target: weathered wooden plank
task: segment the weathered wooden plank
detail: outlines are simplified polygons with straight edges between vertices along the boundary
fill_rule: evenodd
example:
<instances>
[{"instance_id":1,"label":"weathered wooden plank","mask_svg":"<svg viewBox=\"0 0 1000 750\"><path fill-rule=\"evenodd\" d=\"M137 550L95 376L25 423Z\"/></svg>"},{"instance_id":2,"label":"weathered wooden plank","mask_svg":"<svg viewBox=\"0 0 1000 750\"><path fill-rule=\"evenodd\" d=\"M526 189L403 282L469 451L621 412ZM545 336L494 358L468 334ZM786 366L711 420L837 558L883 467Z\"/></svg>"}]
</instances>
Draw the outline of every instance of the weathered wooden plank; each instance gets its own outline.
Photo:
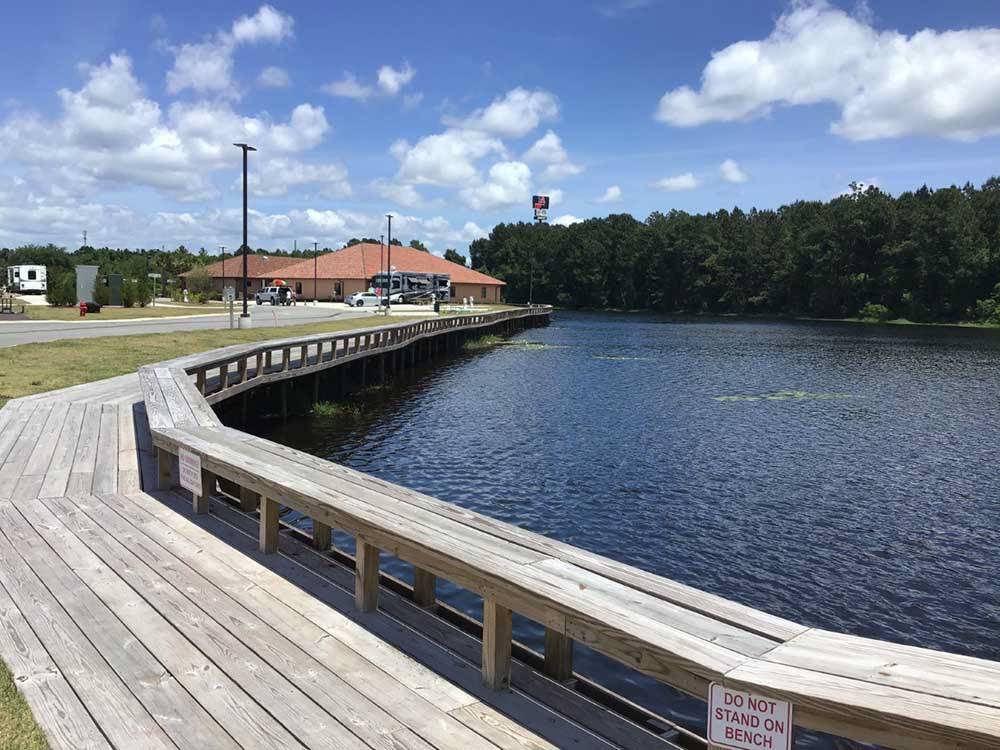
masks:
<instances>
[{"instance_id":1,"label":"weathered wooden plank","mask_svg":"<svg viewBox=\"0 0 1000 750\"><path fill-rule=\"evenodd\" d=\"M920 750L964 750L968 748L983 750L1000 746L1000 712L994 707L881 685L757 659L753 659L730 671L725 678L725 684L740 690L746 690L795 704L795 725L884 746Z\"/></svg>"},{"instance_id":2,"label":"weathered wooden plank","mask_svg":"<svg viewBox=\"0 0 1000 750\"><path fill-rule=\"evenodd\" d=\"M430 728L428 722L442 723L453 731L461 729L444 714L379 669L333 639L285 603L262 591L212 555L212 548L202 550L188 543L187 554L176 555L97 500L89 504L77 501L86 513L145 564L161 572L171 584L266 660L358 737L353 737L334 727L346 748L363 742L377 749L431 748L407 729L411 718ZM438 746L437 741L449 737L451 732L437 732L436 746L470 747L487 745L470 733ZM143 564L124 554L107 563L132 567ZM172 535L173 547L185 546ZM394 744L386 743L391 734Z\"/></svg>"},{"instance_id":3,"label":"weathered wooden plank","mask_svg":"<svg viewBox=\"0 0 1000 750\"><path fill-rule=\"evenodd\" d=\"M492 742L496 747L505 750L555 750L556 746L544 740L483 702L479 702L453 710L450 715Z\"/></svg>"},{"instance_id":4,"label":"weathered wooden plank","mask_svg":"<svg viewBox=\"0 0 1000 750\"><path fill-rule=\"evenodd\" d=\"M762 657L767 661L872 683L1000 708L1000 663L993 661L869 639L817 629L812 629L776 648Z\"/></svg>"},{"instance_id":5,"label":"weathered wooden plank","mask_svg":"<svg viewBox=\"0 0 1000 750\"><path fill-rule=\"evenodd\" d=\"M94 475L94 492L109 493L117 491L118 477L118 436L119 432L117 407L109 404L104 404L102 409Z\"/></svg>"},{"instance_id":6,"label":"weathered wooden plank","mask_svg":"<svg viewBox=\"0 0 1000 750\"><path fill-rule=\"evenodd\" d=\"M484 598L483 604L482 673L484 685L496 691L510 688L512 634L512 614L511 610L497 603L494 599Z\"/></svg>"},{"instance_id":7,"label":"weathered wooden plank","mask_svg":"<svg viewBox=\"0 0 1000 750\"><path fill-rule=\"evenodd\" d=\"M60 433L56 441L55 448L46 471L45 477L39 494L43 497L60 496L65 494L82 427L86 406L82 403L73 403L69 407Z\"/></svg>"},{"instance_id":8,"label":"weathered wooden plank","mask_svg":"<svg viewBox=\"0 0 1000 750\"><path fill-rule=\"evenodd\" d=\"M59 402L52 406L35 446L25 464L22 473L28 475L44 475L52 459L70 407L68 402Z\"/></svg>"},{"instance_id":9,"label":"weathered wooden plank","mask_svg":"<svg viewBox=\"0 0 1000 750\"><path fill-rule=\"evenodd\" d=\"M107 564L109 550L120 544L98 530L67 499L46 499L43 507L22 507L22 511L29 521L59 544L53 546L55 555L74 568L87 584L86 597L99 601L121 620L106 625L114 630L106 636L113 645L113 636L118 635L118 650L124 644L147 660L157 659L162 665L158 672L142 677L123 674L126 683L148 707L177 745L192 750L207 747L235 748L273 742L276 747L301 748L293 738L242 690L239 684L226 676L225 670L197 648L176 629L179 621L165 618L132 585L114 572L114 566ZM160 590L166 585L161 580L146 579L150 590ZM119 631L135 635L122 636Z\"/></svg>"},{"instance_id":10,"label":"weathered wooden plank","mask_svg":"<svg viewBox=\"0 0 1000 750\"><path fill-rule=\"evenodd\" d=\"M36 721L42 729L52 750L111 750L111 746L98 728L95 722L5 589L0 585L0 657L11 672L14 682L28 704Z\"/></svg>"},{"instance_id":11,"label":"weathered wooden plank","mask_svg":"<svg viewBox=\"0 0 1000 750\"><path fill-rule=\"evenodd\" d=\"M167 367L155 366L154 371L171 419L174 425L181 425L198 424L191 407L181 391L173 376L171 369Z\"/></svg>"},{"instance_id":12,"label":"weathered wooden plank","mask_svg":"<svg viewBox=\"0 0 1000 750\"><path fill-rule=\"evenodd\" d=\"M378 636L479 698L490 702L560 747L593 743L593 737L567 739L564 716L622 747L651 750L676 747L617 714L520 663L512 661L512 683L535 699L524 701L517 692L497 693L481 685L481 641L388 590L382 592L380 604L395 620L364 615L364 637ZM268 565L282 576L272 583L273 573L262 571L238 551L255 556L255 521L220 503L213 510L233 525L233 529L210 516L196 519L234 549L223 548L232 565L285 602L301 591L307 592L305 613L319 623L317 612L323 611L321 602L335 603L340 612L354 612L353 571L334 564L287 535L278 544L292 557L267 556ZM143 506L175 530L198 539L212 539L209 535L143 494L129 499ZM164 493L161 501L183 513L185 509L179 499ZM384 665L383 669L404 680L408 672L400 666ZM459 697L435 700L436 705L444 707L453 701L465 706L469 702ZM337 637L348 637L351 631L331 625L326 628ZM434 687L425 682L418 692L426 698ZM555 714L540 710L537 699L554 708ZM446 647L447 658L443 656L440 647ZM462 661L455 661L452 655L461 655ZM397 619L409 628L396 625ZM372 651L363 651L372 659Z\"/></svg>"},{"instance_id":13,"label":"weathered wooden plank","mask_svg":"<svg viewBox=\"0 0 1000 750\"><path fill-rule=\"evenodd\" d=\"M19 435L7 454L2 466L9 470L12 475L20 476L24 472L27 462L34 451L38 441L46 425L53 406L49 404L41 404L31 414L22 428Z\"/></svg>"},{"instance_id":14,"label":"weathered wooden plank","mask_svg":"<svg viewBox=\"0 0 1000 750\"><path fill-rule=\"evenodd\" d=\"M95 604L83 618L75 618L75 608L86 603L86 591L65 567L56 565L56 559L42 550L46 545L36 536L25 543L17 542L20 552L31 557L31 566L15 549L10 538L23 521L10 503L0 501L0 516L4 520L0 542L0 582L31 626L92 716L100 717L101 729L113 744L119 747L177 749L162 729L124 683L122 679L149 679L159 675L157 671L137 666L140 648L123 649L122 643L138 645L129 635L117 632L106 608ZM102 655L91 639L107 638L112 632L119 636L110 654ZM85 636L73 619L92 631ZM62 606L71 607L68 613Z\"/></svg>"}]
</instances>

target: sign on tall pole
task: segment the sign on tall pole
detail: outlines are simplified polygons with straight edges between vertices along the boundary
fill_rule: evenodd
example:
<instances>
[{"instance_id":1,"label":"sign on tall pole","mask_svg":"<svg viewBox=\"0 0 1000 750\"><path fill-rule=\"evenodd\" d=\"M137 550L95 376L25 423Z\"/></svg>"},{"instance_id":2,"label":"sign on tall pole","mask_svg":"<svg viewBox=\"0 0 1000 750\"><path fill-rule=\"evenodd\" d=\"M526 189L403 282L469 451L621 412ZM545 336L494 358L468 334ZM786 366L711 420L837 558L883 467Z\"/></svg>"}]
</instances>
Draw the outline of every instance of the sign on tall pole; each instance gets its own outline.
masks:
<instances>
[{"instance_id":1,"label":"sign on tall pole","mask_svg":"<svg viewBox=\"0 0 1000 750\"><path fill-rule=\"evenodd\" d=\"M549 196L539 195L535 195L532 197L532 201L534 212L534 216L536 223L546 223L550 201Z\"/></svg>"}]
</instances>

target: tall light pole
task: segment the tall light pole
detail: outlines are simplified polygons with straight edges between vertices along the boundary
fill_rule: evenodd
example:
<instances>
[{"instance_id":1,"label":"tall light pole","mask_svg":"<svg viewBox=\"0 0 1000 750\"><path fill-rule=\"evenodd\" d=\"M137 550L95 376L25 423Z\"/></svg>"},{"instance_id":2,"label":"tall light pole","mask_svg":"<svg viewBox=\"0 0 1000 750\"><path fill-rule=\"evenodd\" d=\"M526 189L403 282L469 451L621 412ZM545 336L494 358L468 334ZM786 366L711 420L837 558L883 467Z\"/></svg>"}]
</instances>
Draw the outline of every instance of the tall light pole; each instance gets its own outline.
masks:
<instances>
[{"instance_id":1,"label":"tall light pole","mask_svg":"<svg viewBox=\"0 0 1000 750\"><path fill-rule=\"evenodd\" d=\"M225 284L226 280L225 269L225 252L226 246L220 245L220 250L222 258L222 281L223 293L225 290Z\"/></svg>"},{"instance_id":2,"label":"tall light pole","mask_svg":"<svg viewBox=\"0 0 1000 750\"><path fill-rule=\"evenodd\" d=\"M391 222L393 217L391 213L386 215L388 220L388 228L387 235L388 239L387 250L387 261L388 283L388 288L386 300L386 313L389 313L391 306L392 280L391 249Z\"/></svg>"},{"instance_id":3,"label":"tall light pole","mask_svg":"<svg viewBox=\"0 0 1000 750\"><path fill-rule=\"evenodd\" d=\"M243 242L242 246L243 262L243 287L242 292L243 310L241 318L249 318L248 308L247 289L248 262L247 259L248 243L247 178L248 151L256 151L257 149L245 143L234 143L233 145L242 149L243 161Z\"/></svg>"},{"instance_id":4,"label":"tall light pole","mask_svg":"<svg viewBox=\"0 0 1000 750\"><path fill-rule=\"evenodd\" d=\"M385 268L385 259L384 234L380 234L380 264L379 268L381 281L379 287L379 298L385 296L385 292L383 291L383 287L387 282L387 278Z\"/></svg>"},{"instance_id":5,"label":"tall light pole","mask_svg":"<svg viewBox=\"0 0 1000 750\"><path fill-rule=\"evenodd\" d=\"M318 242L314 241L314 306L318 304L317 285L318 273L317 269L318 259Z\"/></svg>"}]
</instances>

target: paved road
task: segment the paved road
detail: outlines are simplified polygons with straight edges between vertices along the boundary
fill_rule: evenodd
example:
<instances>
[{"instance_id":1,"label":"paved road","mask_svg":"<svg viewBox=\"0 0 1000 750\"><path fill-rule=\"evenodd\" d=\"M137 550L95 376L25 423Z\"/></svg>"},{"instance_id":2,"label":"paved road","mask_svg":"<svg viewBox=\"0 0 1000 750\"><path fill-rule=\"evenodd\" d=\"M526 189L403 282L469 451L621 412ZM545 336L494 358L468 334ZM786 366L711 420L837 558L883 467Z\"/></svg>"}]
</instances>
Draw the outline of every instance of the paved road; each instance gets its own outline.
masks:
<instances>
[{"instance_id":1,"label":"paved road","mask_svg":"<svg viewBox=\"0 0 1000 750\"><path fill-rule=\"evenodd\" d=\"M31 321L0 322L0 347L14 346L19 344L68 339L178 331L229 328L229 313L222 315L199 316L133 321L109 321L53 322ZM253 324L255 328L314 323L329 320L374 315L371 311L353 311L342 306L324 305L317 307L299 305L294 307L274 308L267 306L252 308Z\"/></svg>"}]
</instances>

